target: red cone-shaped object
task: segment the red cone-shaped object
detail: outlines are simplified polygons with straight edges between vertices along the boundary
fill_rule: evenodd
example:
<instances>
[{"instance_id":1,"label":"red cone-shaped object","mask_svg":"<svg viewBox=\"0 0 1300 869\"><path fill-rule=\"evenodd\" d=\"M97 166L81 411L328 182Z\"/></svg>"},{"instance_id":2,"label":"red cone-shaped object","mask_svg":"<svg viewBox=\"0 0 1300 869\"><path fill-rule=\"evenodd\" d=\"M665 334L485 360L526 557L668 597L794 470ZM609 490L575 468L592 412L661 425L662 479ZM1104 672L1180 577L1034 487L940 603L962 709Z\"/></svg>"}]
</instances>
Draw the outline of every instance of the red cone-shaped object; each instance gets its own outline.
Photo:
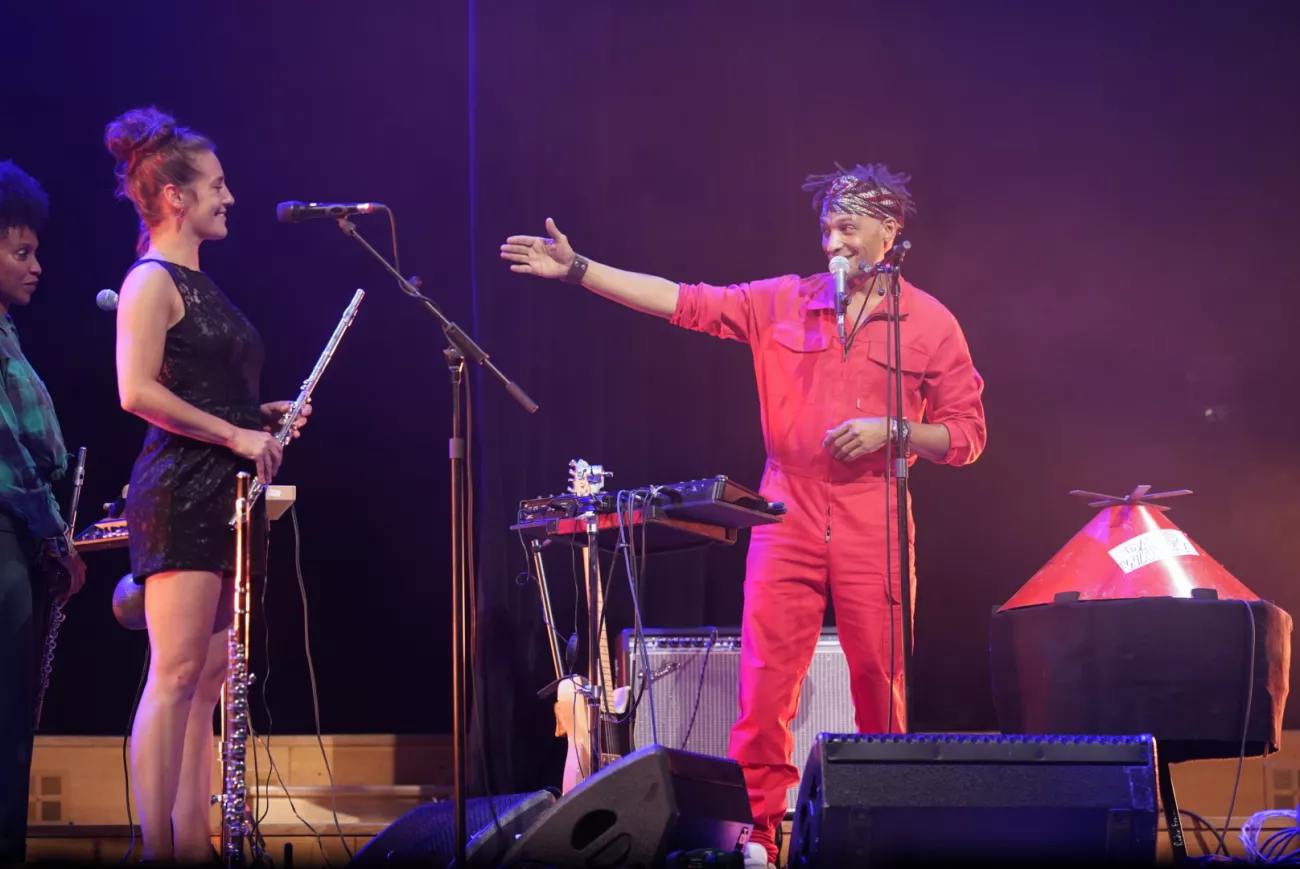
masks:
<instances>
[{"instance_id":1,"label":"red cone-shaped object","mask_svg":"<svg viewBox=\"0 0 1300 869\"><path fill-rule=\"evenodd\" d=\"M1167 518L1164 507L1148 503L1159 498L1191 493L1185 490L1148 495L1149 487L1143 485L1124 498L1077 491L1070 493L1101 499L1091 505L1105 507L1024 585L999 611L1053 603L1060 593L1081 601L1162 597L1191 598L1195 589L1213 590L1219 599L1254 601L1260 599Z\"/></svg>"}]
</instances>

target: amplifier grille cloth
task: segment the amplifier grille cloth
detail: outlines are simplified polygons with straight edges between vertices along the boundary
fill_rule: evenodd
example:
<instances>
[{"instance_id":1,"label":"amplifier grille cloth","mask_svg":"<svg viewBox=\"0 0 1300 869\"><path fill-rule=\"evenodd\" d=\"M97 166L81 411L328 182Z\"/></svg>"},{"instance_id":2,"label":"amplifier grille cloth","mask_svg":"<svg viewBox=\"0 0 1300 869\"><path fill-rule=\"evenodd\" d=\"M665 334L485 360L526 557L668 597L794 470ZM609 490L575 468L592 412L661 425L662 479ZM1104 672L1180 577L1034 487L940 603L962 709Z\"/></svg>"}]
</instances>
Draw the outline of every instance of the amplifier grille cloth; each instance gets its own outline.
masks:
<instances>
[{"instance_id":1,"label":"amplifier grille cloth","mask_svg":"<svg viewBox=\"0 0 1300 869\"><path fill-rule=\"evenodd\" d=\"M740 645L738 632L719 632L709 651L710 631L644 630L653 683L659 743L665 746L726 758L731 725L736 720ZM793 764L801 773L818 733L856 733L847 665L835 631L826 629L820 638L807 676L803 683L799 708L792 725L794 739ZM653 743L649 698L643 695L635 714L632 731L633 750ZM636 686L632 692L634 700L645 670L633 632L624 631L619 672L627 675L629 659L635 654ZM788 792L787 806L796 805L798 782ZM693 726L690 718L700 696Z\"/></svg>"}]
</instances>

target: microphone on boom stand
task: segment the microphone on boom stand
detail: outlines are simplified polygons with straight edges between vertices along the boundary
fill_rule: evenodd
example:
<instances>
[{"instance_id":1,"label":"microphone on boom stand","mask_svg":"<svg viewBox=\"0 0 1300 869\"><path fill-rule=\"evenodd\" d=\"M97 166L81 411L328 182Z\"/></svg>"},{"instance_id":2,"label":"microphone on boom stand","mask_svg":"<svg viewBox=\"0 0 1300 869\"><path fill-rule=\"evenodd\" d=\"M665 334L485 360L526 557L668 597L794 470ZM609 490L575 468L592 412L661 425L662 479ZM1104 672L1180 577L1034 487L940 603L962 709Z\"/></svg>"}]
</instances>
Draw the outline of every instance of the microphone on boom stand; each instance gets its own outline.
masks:
<instances>
[{"instance_id":1,"label":"microphone on boom stand","mask_svg":"<svg viewBox=\"0 0 1300 869\"><path fill-rule=\"evenodd\" d=\"M470 335L449 319L432 299L423 294L361 236L347 216L391 210L379 203L301 203L293 201L277 205L277 216L282 222L295 223L308 219L329 218L337 220L341 231L359 244L398 284L402 292L416 301L438 321L449 344L445 352L452 387L451 418L452 436L447 443L451 474L452 601L451 614L452 664L453 766L453 869L468 869L467 788L467 747L469 731L469 682L471 675L469 588L473 581L473 515L469 508L472 495L468 486L466 414L462 410L462 398L467 388L465 375L468 362L477 363L489 371L528 414L538 411L538 406L516 383L507 377ZM494 819L499 822L494 802L489 795L488 804Z\"/></svg>"},{"instance_id":2,"label":"microphone on boom stand","mask_svg":"<svg viewBox=\"0 0 1300 869\"><path fill-rule=\"evenodd\" d=\"M368 214L387 211L387 206L381 203L366 202L362 203L326 203L291 201L278 203L276 211L278 220L288 223L295 223L310 219L327 218L336 219L358 214Z\"/></svg>"},{"instance_id":3,"label":"microphone on boom stand","mask_svg":"<svg viewBox=\"0 0 1300 869\"><path fill-rule=\"evenodd\" d=\"M890 486L885 487L887 513L897 524L890 530L897 535L899 576L901 593L902 651L901 669L903 686L902 711L903 732L910 732L912 717L912 635L911 564L908 535L908 455L910 451L910 428L904 414L901 348L901 265L911 246L910 241L898 240L874 265L861 267L868 275L884 275L877 292L883 296L888 292L886 303L886 320L889 333L886 339L886 406L889 410L890 435L887 450L892 468L886 469L894 483L894 503L890 505ZM889 727L892 734L894 693L891 687L889 700ZM891 686L893 681L893 644L891 640ZM887 588L892 582L891 571L887 568ZM889 566L889 548L886 546L886 562ZM891 636L893 629L891 600Z\"/></svg>"}]
</instances>

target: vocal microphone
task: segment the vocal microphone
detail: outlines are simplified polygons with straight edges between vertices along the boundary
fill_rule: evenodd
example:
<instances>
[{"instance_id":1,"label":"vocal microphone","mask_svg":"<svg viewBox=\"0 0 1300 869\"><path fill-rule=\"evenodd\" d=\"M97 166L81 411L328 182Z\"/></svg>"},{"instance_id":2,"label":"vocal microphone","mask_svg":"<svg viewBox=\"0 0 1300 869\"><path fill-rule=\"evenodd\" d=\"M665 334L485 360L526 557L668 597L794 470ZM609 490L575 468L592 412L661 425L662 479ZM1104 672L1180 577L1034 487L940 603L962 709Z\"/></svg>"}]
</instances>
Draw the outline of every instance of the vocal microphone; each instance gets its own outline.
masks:
<instances>
[{"instance_id":1,"label":"vocal microphone","mask_svg":"<svg viewBox=\"0 0 1300 869\"><path fill-rule=\"evenodd\" d=\"M278 203L276 210L277 218L282 222L293 223L308 219L321 218L340 218L348 215L373 213L387 210L387 206L381 203L368 202L364 203L304 203L296 201Z\"/></svg>"},{"instance_id":2,"label":"vocal microphone","mask_svg":"<svg viewBox=\"0 0 1300 869\"><path fill-rule=\"evenodd\" d=\"M834 301L838 332L839 338L842 344L846 341L845 328L845 314L847 306L847 294L846 287L849 262L845 256L836 256L830 260L829 267L834 279Z\"/></svg>"},{"instance_id":3,"label":"vocal microphone","mask_svg":"<svg viewBox=\"0 0 1300 869\"><path fill-rule=\"evenodd\" d=\"M116 310L118 306L118 293L110 289L103 289L96 295L96 303L99 309L106 312L110 312Z\"/></svg>"}]
</instances>

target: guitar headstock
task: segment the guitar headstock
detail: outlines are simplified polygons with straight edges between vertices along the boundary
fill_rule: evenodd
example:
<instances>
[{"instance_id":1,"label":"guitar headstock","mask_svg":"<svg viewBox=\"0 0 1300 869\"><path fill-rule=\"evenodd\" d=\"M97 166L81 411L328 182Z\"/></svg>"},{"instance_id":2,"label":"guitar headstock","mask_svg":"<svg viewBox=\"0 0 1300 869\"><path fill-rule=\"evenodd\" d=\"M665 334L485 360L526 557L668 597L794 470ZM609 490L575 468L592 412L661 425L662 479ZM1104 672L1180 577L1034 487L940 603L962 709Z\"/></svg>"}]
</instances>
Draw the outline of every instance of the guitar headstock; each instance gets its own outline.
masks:
<instances>
[{"instance_id":1,"label":"guitar headstock","mask_svg":"<svg viewBox=\"0 0 1300 869\"><path fill-rule=\"evenodd\" d=\"M602 465L592 465L582 459L574 459L569 462L569 481L568 492L580 498L592 497L602 492L605 479L614 475L610 472L605 471Z\"/></svg>"}]
</instances>

